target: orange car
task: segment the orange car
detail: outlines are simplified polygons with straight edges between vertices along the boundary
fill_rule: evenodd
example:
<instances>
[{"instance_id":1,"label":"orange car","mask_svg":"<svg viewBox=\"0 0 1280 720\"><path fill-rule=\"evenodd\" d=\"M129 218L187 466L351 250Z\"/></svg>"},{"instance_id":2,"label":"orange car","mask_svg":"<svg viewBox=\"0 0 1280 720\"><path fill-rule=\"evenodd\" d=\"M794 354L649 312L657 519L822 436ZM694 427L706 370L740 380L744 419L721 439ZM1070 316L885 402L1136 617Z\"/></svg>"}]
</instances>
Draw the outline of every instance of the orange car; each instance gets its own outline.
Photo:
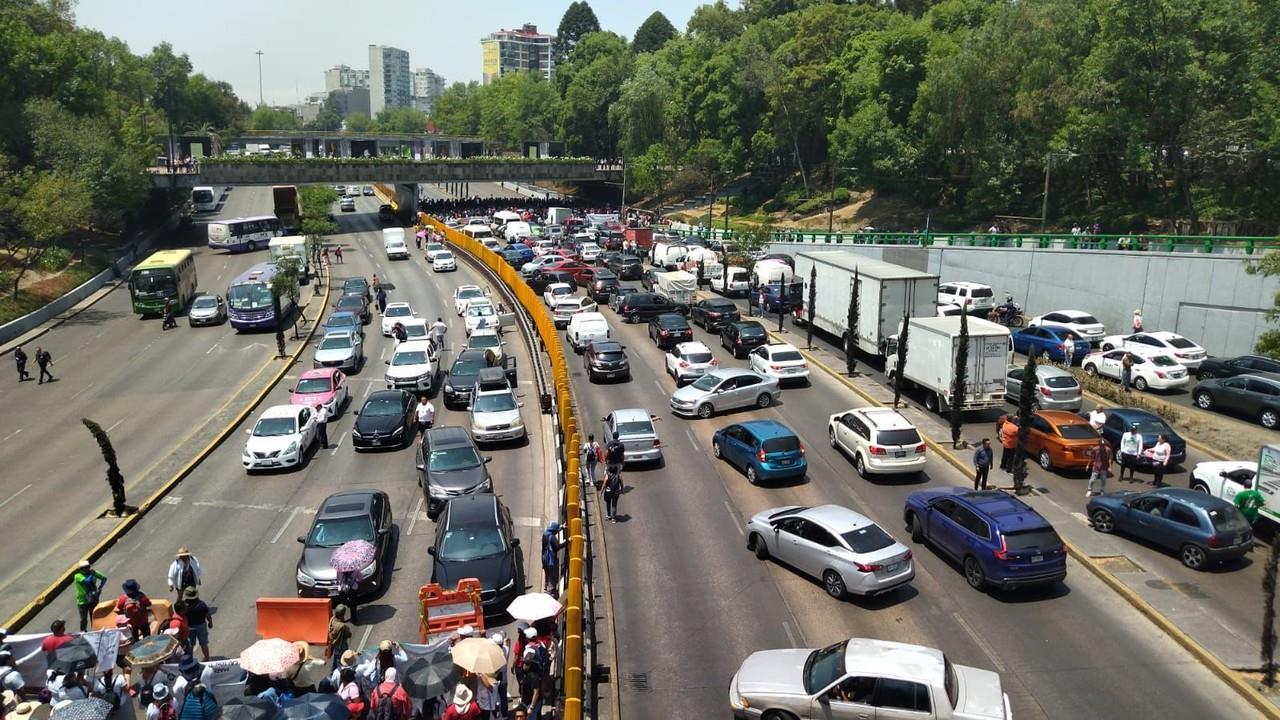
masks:
<instances>
[{"instance_id":1,"label":"orange car","mask_svg":"<svg viewBox=\"0 0 1280 720\"><path fill-rule=\"evenodd\" d=\"M1034 411L1028 432L1025 448L1026 453L1046 470L1058 469L1080 470L1087 469L1090 461L1090 454L1097 443L1099 436L1081 416L1065 411Z\"/></svg>"}]
</instances>

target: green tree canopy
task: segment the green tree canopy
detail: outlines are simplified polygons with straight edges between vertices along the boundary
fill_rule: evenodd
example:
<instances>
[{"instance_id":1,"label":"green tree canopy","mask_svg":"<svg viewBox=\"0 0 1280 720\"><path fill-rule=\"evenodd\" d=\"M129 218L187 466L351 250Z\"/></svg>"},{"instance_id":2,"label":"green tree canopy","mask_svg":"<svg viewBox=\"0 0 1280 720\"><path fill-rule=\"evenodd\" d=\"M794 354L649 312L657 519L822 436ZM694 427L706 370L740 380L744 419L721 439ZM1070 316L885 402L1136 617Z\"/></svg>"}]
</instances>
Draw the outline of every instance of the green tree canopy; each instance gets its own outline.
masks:
<instances>
[{"instance_id":1,"label":"green tree canopy","mask_svg":"<svg viewBox=\"0 0 1280 720\"><path fill-rule=\"evenodd\" d=\"M584 0L576 0L569 4L558 26L553 47L553 51L557 64L569 56L578 42L586 35L601 30L599 22L589 3Z\"/></svg>"},{"instance_id":2,"label":"green tree canopy","mask_svg":"<svg viewBox=\"0 0 1280 720\"><path fill-rule=\"evenodd\" d=\"M655 11L648 17L636 31L633 41L633 48L636 53L650 53L658 50L670 40L676 36L677 31L668 18L661 11Z\"/></svg>"},{"instance_id":3,"label":"green tree canopy","mask_svg":"<svg viewBox=\"0 0 1280 720\"><path fill-rule=\"evenodd\" d=\"M379 112L375 120L377 131L391 133L402 133L407 134L425 132L427 117L425 113L410 107L389 107Z\"/></svg>"}]
</instances>

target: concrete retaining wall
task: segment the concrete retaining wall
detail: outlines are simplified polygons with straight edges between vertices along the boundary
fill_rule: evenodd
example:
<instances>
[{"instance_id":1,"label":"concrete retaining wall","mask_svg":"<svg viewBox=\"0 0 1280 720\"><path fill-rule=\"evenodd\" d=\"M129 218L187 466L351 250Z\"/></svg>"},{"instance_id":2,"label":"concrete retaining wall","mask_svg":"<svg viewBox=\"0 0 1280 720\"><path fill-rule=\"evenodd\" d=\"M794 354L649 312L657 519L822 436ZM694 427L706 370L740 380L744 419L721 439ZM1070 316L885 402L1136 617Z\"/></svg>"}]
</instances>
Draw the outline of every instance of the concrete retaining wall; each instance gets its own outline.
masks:
<instances>
[{"instance_id":1,"label":"concrete retaining wall","mask_svg":"<svg viewBox=\"0 0 1280 720\"><path fill-rule=\"evenodd\" d=\"M1280 289L1280 279L1246 274L1248 260L1243 257L1176 253L1000 248L873 246L844 246L841 250L938 274L942 281L972 281L993 286L999 302L1005 293L1012 294L1030 317L1056 309L1081 309L1095 314L1111 334L1130 331L1133 309L1142 308L1146 329L1176 331L1201 344L1212 355L1227 356L1251 352L1259 334L1274 327L1264 316ZM794 253L837 249L828 244L773 244L769 251Z\"/></svg>"}]
</instances>

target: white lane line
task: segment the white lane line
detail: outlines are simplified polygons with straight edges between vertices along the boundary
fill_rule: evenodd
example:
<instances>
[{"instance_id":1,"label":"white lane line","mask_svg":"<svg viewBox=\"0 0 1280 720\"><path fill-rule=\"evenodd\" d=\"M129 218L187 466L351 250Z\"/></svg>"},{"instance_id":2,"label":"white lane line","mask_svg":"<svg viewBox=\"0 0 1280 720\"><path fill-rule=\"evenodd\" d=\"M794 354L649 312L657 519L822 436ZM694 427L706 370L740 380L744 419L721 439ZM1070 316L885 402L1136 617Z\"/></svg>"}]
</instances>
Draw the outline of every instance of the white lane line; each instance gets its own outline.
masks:
<instances>
[{"instance_id":1,"label":"white lane line","mask_svg":"<svg viewBox=\"0 0 1280 720\"><path fill-rule=\"evenodd\" d=\"M992 665L996 668L997 672L1003 673L1007 671L1000 661L992 647L977 633L974 630L964 617L958 612L953 612L953 617L961 628L962 627L980 649L986 654Z\"/></svg>"},{"instance_id":2,"label":"white lane line","mask_svg":"<svg viewBox=\"0 0 1280 720\"><path fill-rule=\"evenodd\" d=\"M385 359L387 349L386 345L381 348L380 354L380 358L378 359Z\"/></svg>"},{"instance_id":3,"label":"white lane line","mask_svg":"<svg viewBox=\"0 0 1280 720\"><path fill-rule=\"evenodd\" d=\"M1085 525L1091 525L1090 521L1087 516L1083 513L1079 512L1072 512L1071 515Z\"/></svg>"},{"instance_id":4,"label":"white lane line","mask_svg":"<svg viewBox=\"0 0 1280 720\"><path fill-rule=\"evenodd\" d=\"M0 438L0 442L6 441L11 438L23 432L24 428L20 428L1 439Z\"/></svg>"},{"instance_id":5,"label":"white lane line","mask_svg":"<svg viewBox=\"0 0 1280 720\"><path fill-rule=\"evenodd\" d=\"M516 526L524 527L541 528L543 525L543 521L541 518L528 516L515 516L512 520Z\"/></svg>"},{"instance_id":6,"label":"white lane line","mask_svg":"<svg viewBox=\"0 0 1280 720\"><path fill-rule=\"evenodd\" d=\"M701 450L700 445L693 434L689 428L685 428L685 432L691 443L695 448Z\"/></svg>"},{"instance_id":7,"label":"white lane line","mask_svg":"<svg viewBox=\"0 0 1280 720\"><path fill-rule=\"evenodd\" d=\"M128 418L122 418L117 421L108 428L107 429L107 433L113 430L117 427L122 423Z\"/></svg>"},{"instance_id":8,"label":"white lane line","mask_svg":"<svg viewBox=\"0 0 1280 720\"><path fill-rule=\"evenodd\" d=\"M29 484L24 487L18 491L2 502L0 502L0 509L6 505L16 498L29 489L34 485Z\"/></svg>"},{"instance_id":9,"label":"white lane line","mask_svg":"<svg viewBox=\"0 0 1280 720\"><path fill-rule=\"evenodd\" d=\"M300 507L294 507L285 521L270 541L273 544L277 543L301 509Z\"/></svg>"},{"instance_id":10,"label":"white lane line","mask_svg":"<svg viewBox=\"0 0 1280 720\"><path fill-rule=\"evenodd\" d=\"M219 345L219 344L220 343L216 342L206 351L205 355L207 355L211 353L220 346Z\"/></svg>"},{"instance_id":11,"label":"white lane line","mask_svg":"<svg viewBox=\"0 0 1280 720\"><path fill-rule=\"evenodd\" d=\"M788 622L783 620L782 624L784 631L787 636L792 647L799 647L799 644Z\"/></svg>"},{"instance_id":12,"label":"white lane line","mask_svg":"<svg viewBox=\"0 0 1280 720\"><path fill-rule=\"evenodd\" d=\"M415 527L424 502L423 498L419 495L415 508L413 512L406 532L406 536L411 536Z\"/></svg>"},{"instance_id":13,"label":"white lane line","mask_svg":"<svg viewBox=\"0 0 1280 720\"><path fill-rule=\"evenodd\" d=\"M660 390L665 392L665 389L662 384L661 381L655 378L654 383Z\"/></svg>"},{"instance_id":14,"label":"white lane line","mask_svg":"<svg viewBox=\"0 0 1280 720\"><path fill-rule=\"evenodd\" d=\"M93 387L95 383L91 382L83 387L71 396L71 399L74 399L86 391Z\"/></svg>"},{"instance_id":15,"label":"white lane line","mask_svg":"<svg viewBox=\"0 0 1280 720\"><path fill-rule=\"evenodd\" d=\"M723 503L731 518L734 524L734 527L738 530L740 534L745 536L745 530L741 527L741 522L737 514L726 499Z\"/></svg>"},{"instance_id":16,"label":"white lane line","mask_svg":"<svg viewBox=\"0 0 1280 720\"><path fill-rule=\"evenodd\" d=\"M373 387L372 380L369 385L366 386L366 390L364 394L366 398L370 395Z\"/></svg>"},{"instance_id":17,"label":"white lane line","mask_svg":"<svg viewBox=\"0 0 1280 720\"><path fill-rule=\"evenodd\" d=\"M366 627L359 644L356 647L358 653L367 646L368 640L373 629L373 625L369 623Z\"/></svg>"}]
</instances>

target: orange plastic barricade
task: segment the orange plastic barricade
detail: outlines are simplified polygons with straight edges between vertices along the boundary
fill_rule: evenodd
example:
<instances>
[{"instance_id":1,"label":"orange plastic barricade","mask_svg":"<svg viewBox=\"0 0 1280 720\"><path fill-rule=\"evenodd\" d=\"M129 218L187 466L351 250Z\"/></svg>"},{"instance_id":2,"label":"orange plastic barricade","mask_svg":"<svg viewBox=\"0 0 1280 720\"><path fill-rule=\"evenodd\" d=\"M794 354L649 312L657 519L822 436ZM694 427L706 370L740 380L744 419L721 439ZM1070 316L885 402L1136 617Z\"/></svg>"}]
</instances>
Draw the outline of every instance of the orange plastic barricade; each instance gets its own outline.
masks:
<instances>
[{"instance_id":1,"label":"orange plastic barricade","mask_svg":"<svg viewBox=\"0 0 1280 720\"><path fill-rule=\"evenodd\" d=\"M116 629L116 607L117 599L113 599L100 601L94 608L91 614L91 630ZM159 626L172 617L171 601L164 599L153 599L151 607L154 618L151 623L153 633L158 631Z\"/></svg>"},{"instance_id":2,"label":"orange plastic barricade","mask_svg":"<svg viewBox=\"0 0 1280 720\"><path fill-rule=\"evenodd\" d=\"M291 641L303 640L314 645L326 645L331 611L329 598L283 598L260 598L256 601L257 617L256 633L263 638L280 638Z\"/></svg>"},{"instance_id":3,"label":"orange plastic barricade","mask_svg":"<svg viewBox=\"0 0 1280 720\"><path fill-rule=\"evenodd\" d=\"M480 599L481 583L477 578L467 578L459 581L456 589L448 590L436 583L425 584L419 591L420 609L420 643L428 643L469 624L478 632L484 631L484 615Z\"/></svg>"}]
</instances>

